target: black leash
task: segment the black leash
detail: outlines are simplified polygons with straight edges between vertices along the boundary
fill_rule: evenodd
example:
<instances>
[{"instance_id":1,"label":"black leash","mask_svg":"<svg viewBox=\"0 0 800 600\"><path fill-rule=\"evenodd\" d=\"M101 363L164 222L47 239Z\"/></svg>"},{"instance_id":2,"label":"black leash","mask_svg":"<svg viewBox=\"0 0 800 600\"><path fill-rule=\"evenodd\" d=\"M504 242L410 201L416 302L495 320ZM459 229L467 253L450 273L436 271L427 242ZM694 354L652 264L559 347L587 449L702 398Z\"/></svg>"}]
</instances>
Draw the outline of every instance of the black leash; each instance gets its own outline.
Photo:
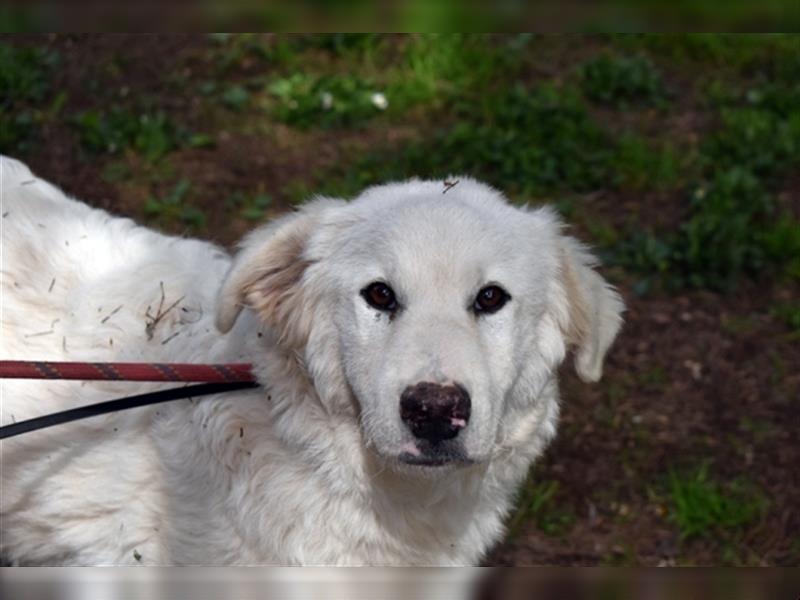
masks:
<instances>
[{"instance_id":1,"label":"black leash","mask_svg":"<svg viewBox=\"0 0 800 600\"><path fill-rule=\"evenodd\" d=\"M118 399L72 409L39 417L0 427L0 440L37 430L81 419L142 406L180 399L259 387L256 382L227 382L223 383L207 383L163 390Z\"/></svg>"}]
</instances>

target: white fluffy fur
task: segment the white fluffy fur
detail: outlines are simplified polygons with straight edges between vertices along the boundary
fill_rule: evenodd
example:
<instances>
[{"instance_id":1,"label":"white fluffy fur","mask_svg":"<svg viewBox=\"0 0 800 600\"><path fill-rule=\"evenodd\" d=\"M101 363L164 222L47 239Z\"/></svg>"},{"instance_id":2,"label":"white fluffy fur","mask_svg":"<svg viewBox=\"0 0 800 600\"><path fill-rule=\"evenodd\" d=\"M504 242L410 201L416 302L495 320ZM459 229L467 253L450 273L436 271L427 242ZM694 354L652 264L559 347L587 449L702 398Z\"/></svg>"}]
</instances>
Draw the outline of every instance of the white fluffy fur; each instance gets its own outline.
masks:
<instances>
[{"instance_id":1,"label":"white fluffy fur","mask_svg":"<svg viewBox=\"0 0 800 600\"><path fill-rule=\"evenodd\" d=\"M578 243L564 235L552 211L513 208L499 193L466 177L445 193L442 181L412 181L371 188L351 203L323 198L246 236L236 259L210 243L162 235L71 199L12 159L2 158L2 359L176 362L252 362L263 388L121 412L27 434L2 442L2 558L16 564L169 564L474 565L500 536L517 487L555 432L558 412L556 371L570 345L575 347L577 372L587 381L600 378L602 360L619 327L622 304L617 294L592 270L592 258ZM408 384L430 381L462 383L472 396L472 419L460 436L473 465L421 467L402 464L396 456L414 440L399 418L399 395ZM159 388L158 384L2 380L2 425L67 408ZM377 278L392 283L404 308L393 320L369 307L358 292ZM488 282L503 285L513 299L498 313L477 318L469 309L472 297ZM182 299L149 333L145 328L160 304L163 284L164 308Z\"/></svg>"}]
</instances>

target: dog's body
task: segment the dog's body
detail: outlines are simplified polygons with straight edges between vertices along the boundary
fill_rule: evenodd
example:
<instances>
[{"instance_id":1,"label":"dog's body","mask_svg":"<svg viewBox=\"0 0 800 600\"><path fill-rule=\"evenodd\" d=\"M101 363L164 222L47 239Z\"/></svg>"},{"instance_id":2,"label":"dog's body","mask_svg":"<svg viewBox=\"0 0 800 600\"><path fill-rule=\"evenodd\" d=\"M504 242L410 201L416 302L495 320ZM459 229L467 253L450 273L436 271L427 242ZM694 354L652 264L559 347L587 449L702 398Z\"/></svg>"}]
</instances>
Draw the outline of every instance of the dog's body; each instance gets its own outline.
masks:
<instances>
[{"instance_id":1,"label":"dog's body","mask_svg":"<svg viewBox=\"0 0 800 600\"><path fill-rule=\"evenodd\" d=\"M161 235L68 198L14 160L2 158L2 358L45 360L252 363L263 388L121 412L27 434L2 442L2 557L15 564L312 564L473 565L500 536L516 489L555 431L558 409L555 371L570 344L576 348L576 366L583 379L597 380L606 351L620 325L621 300L591 268L591 257L562 233L553 213L512 208L495 191L465 178L455 187L416 181L373 188L351 203L322 199L247 236L235 261L213 244ZM164 386L152 384L3 380L1 424ZM447 411L433 438L429 405ZM442 393L407 406L427 386ZM388 284L395 304L382 306ZM497 289L507 295L497 309Z\"/></svg>"}]
</instances>

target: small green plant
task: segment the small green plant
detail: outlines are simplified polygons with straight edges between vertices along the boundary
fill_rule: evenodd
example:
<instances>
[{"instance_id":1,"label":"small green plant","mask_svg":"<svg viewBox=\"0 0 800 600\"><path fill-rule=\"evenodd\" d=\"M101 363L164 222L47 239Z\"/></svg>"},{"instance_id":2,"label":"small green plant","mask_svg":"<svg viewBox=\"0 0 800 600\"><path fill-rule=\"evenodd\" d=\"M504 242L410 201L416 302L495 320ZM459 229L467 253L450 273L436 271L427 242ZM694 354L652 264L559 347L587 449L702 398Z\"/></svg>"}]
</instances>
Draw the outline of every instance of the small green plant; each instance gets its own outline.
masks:
<instances>
[{"instance_id":1,"label":"small green plant","mask_svg":"<svg viewBox=\"0 0 800 600\"><path fill-rule=\"evenodd\" d=\"M676 184L679 178L682 166L678 155L674 149L667 145L655 148L645 140L634 135L626 134L618 141L611 168L617 184L620 188L638 191L648 189L667 189Z\"/></svg>"},{"instance_id":2,"label":"small green plant","mask_svg":"<svg viewBox=\"0 0 800 600\"><path fill-rule=\"evenodd\" d=\"M663 278L669 279L670 283L675 282L676 275L672 270L675 262L674 255L673 240L669 238L664 238L651 233L638 230L622 237L617 245L601 247L600 254L607 264L620 266L643 277L633 286L633 291L638 295L645 295Z\"/></svg>"},{"instance_id":3,"label":"small green plant","mask_svg":"<svg viewBox=\"0 0 800 600\"><path fill-rule=\"evenodd\" d=\"M42 100L49 91L50 87L48 78L51 70L57 63L57 56L50 52L37 48L19 48L0 43L0 102L4 107L16 102L28 100L35 101Z\"/></svg>"},{"instance_id":4,"label":"small green plant","mask_svg":"<svg viewBox=\"0 0 800 600\"><path fill-rule=\"evenodd\" d=\"M131 177L131 169L128 163L122 159L109 161L103 168L101 176L106 182L117 183L127 180Z\"/></svg>"},{"instance_id":5,"label":"small green plant","mask_svg":"<svg viewBox=\"0 0 800 600\"><path fill-rule=\"evenodd\" d=\"M389 102L384 94L372 83L355 76L324 76L318 77L297 73L290 76L273 81L268 88L276 100L273 111L278 119L294 126L305 128L313 126L330 127L341 127L355 125L375 116L387 108Z\"/></svg>"},{"instance_id":6,"label":"small green plant","mask_svg":"<svg viewBox=\"0 0 800 600\"><path fill-rule=\"evenodd\" d=\"M296 45L302 48L317 48L325 50L336 56L348 57L353 54L357 55L374 50L381 42L381 35L373 33L333 33L331 34L316 34L302 37L301 39L297 40Z\"/></svg>"},{"instance_id":7,"label":"small green plant","mask_svg":"<svg viewBox=\"0 0 800 600\"><path fill-rule=\"evenodd\" d=\"M266 43L262 35L251 33L238 34L216 33L209 36L214 45L212 52L212 58L219 71L223 75L229 71L241 66L251 60L266 61L275 59L279 53L274 50L279 47L283 48L284 43L274 44L272 48Z\"/></svg>"},{"instance_id":8,"label":"small green plant","mask_svg":"<svg viewBox=\"0 0 800 600\"><path fill-rule=\"evenodd\" d=\"M405 44L401 66L390 73L387 92L401 107L418 103L431 103L435 106L441 106L453 101L461 101L475 94L483 95L492 80L501 77L508 77L517 70L522 54L519 50L511 51L492 41L490 37L482 34L429 34L410 37Z\"/></svg>"},{"instance_id":9,"label":"small green plant","mask_svg":"<svg viewBox=\"0 0 800 600\"><path fill-rule=\"evenodd\" d=\"M791 329L797 332L800 332L800 303L796 302L792 303L784 303L774 307L771 313L774 315L784 323Z\"/></svg>"},{"instance_id":10,"label":"small green plant","mask_svg":"<svg viewBox=\"0 0 800 600\"><path fill-rule=\"evenodd\" d=\"M637 104L662 104L666 97L665 88L660 73L648 58L641 56L625 56L619 57L604 55L585 63L581 70L581 88L587 97L597 102L618 107L624 107Z\"/></svg>"},{"instance_id":11,"label":"small green plant","mask_svg":"<svg viewBox=\"0 0 800 600\"><path fill-rule=\"evenodd\" d=\"M662 365L652 365L642 370L638 374L638 382L640 387L645 390L652 391L663 391L669 383L669 375Z\"/></svg>"},{"instance_id":12,"label":"small green plant","mask_svg":"<svg viewBox=\"0 0 800 600\"><path fill-rule=\"evenodd\" d=\"M620 237L619 232L615 226L602 219L595 219L586 221L585 226L589 232L592 243L604 247L612 247L616 245L620 242Z\"/></svg>"},{"instance_id":13,"label":"small green plant","mask_svg":"<svg viewBox=\"0 0 800 600\"><path fill-rule=\"evenodd\" d=\"M157 161L169 152L183 145L201 145L207 141L200 136L192 136L175 125L163 113L147 114L136 114L120 109L112 109L107 112L91 110L78 115L74 120L74 125L78 131L83 147L92 152L114 154L129 148L134 150L151 162Z\"/></svg>"},{"instance_id":14,"label":"small green plant","mask_svg":"<svg viewBox=\"0 0 800 600\"><path fill-rule=\"evenodd\" d=\"M758 180L748 172L740 169L732 169L721 173L706 187L697 188L690 199L694 214L682 225L678 252L681 265L689 284L698 287L706 285L719 288L730 287L741 273L755 271L764 266L764 253L758 241L758 232L769 227L769 216L772 211L771 199L765 193Z\"/></svg>"},{"instance_id":15,"label":"small green plant","mask_svg":"<svg viewBox=\"0 0 800 600\"><path fill-rule=\"evenodd\" d=\"M190 190L191 186L188 180L182 178L164 198L149 197L144 206L145 214L167 223L178 222L196 229L200 229L205 225L206 219L205 214L200 210L186 203L186 197Z\"/></svg>"},{"instance_id":16,"label":"small green plant","mask_svg":"<svg viewBox=\"0 0 800 600\"><path fill-rule=\"evenodd\" d=\"M738 426L740 430L750 435L756 443L762 443L780 434L780 427L773 422L765 419L754 419L744 416L739 419Z\"/></svg>"},{"instance_id":17,"label":"small green plant","mask_svg":"<svg viewBox=\"0 0 800 600\"><path fill-rule=\"evenodd\" d=\"M0 43L0 153L14 153L25 148L27 142L34 133L38 122L42 119L42 111L36 109L31 105L41 105L50 93L50 76L58 61L58 56L52 52L36 48L19 48ZM55 101L61 104L64 100L63 96Z\"/></svg>"},{"instance_id":18,"label":"small green plant","mask_svg":"<svg viewBox=\"0 0 800 600\"><path fill-rule=\"evenodd\" d=\"M763 514L767 506L767 502L759 492L741 480L734 481L724 485L710 479L708 471L709 467L707 462L693 470L680 474L674 470L670 470L668 483L672 507L670 518L679 527L682 540L698 537L720 536L728 538Z\"/></svg>"},{"instance_id":19,"label":"small green plant","mask_svg":"<svg viewBox=\"0 0 800 600\"><path fill-rule=\"evenodd\" d=\"M228 206L239 214L243 218L253 221L258 221L264 218L266 209L272 204L271 196L261 193L251 196L241 193L237 193L232 195L228 202Z\"/></svg>"},{"instance_id":20,"label":"small green plant","mask_svg":"<svg viewBox=\"0 0 800 600\"><path fill-rule=\"evenodd\" d=\"M222 94L221 98L224 105L229 108L235 111L241 111L246 107L250 100L250 93L242 86L238 85L234 85L227 88Z\"/></svg>"},{"instance_id":21,"label":"small green plant","mask_svg":"<svg viewBox=\"0 0 800 600\"><path fill-rule=\"evenodd\" d=\"M566 534L576 521L576 517L571 508L558 501L559 485L557 481L537 482L529 481L520 493L517 503L517 509L508 523L509 536L516 534L524 522L531 520L540 531L550 536L560 536Z\"/></svg>"},{"instance_id":22,"label":"small green plant","mask_svg":"<svg viewBox=\"0 0 800 600\"><path fill-rule=\"evenodd\" d=\"M795 109L788 114L758 107L736 108L725 108L721 114L721 128L708 141L704 149L704 157L711 167L716 169L735 168L745 169L760 177L769 177L779 174L800 162L800 100Z\"/></svg>"}]
</instances>

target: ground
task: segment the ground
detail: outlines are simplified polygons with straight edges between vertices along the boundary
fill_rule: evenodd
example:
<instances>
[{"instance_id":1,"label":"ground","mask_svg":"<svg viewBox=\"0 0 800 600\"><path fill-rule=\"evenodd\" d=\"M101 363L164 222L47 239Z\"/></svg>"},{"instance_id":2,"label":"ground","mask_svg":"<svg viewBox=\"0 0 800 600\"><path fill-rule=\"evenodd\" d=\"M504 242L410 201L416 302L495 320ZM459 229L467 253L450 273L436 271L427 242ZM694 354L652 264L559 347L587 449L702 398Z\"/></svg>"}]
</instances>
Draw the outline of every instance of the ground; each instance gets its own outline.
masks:
<instances>
[{"instance_id":1,"label":"ground","mask_svg":"<svg viewBox=\"0 0 800 600\"><path fill-rule=\"evenodd\" d=\"M800 447L796 435L800 389L800 85L800 40L795 36L278 36L58 36L0 38L0 152L22 158L41 176L88 202L170 232L204 237L229 246L253 226L320 192L351 196L364 186L400 176L466 173L486 179L520 202L555 204L578 237L592 244L626 301L625 324L598 385L581 384L567 363L563 369L563 418L556 441L534 467L509 522L508 538L488 555L486 564L517 565L691 564L796 565L800 560Z\"/></svg>"}]
</instances>

